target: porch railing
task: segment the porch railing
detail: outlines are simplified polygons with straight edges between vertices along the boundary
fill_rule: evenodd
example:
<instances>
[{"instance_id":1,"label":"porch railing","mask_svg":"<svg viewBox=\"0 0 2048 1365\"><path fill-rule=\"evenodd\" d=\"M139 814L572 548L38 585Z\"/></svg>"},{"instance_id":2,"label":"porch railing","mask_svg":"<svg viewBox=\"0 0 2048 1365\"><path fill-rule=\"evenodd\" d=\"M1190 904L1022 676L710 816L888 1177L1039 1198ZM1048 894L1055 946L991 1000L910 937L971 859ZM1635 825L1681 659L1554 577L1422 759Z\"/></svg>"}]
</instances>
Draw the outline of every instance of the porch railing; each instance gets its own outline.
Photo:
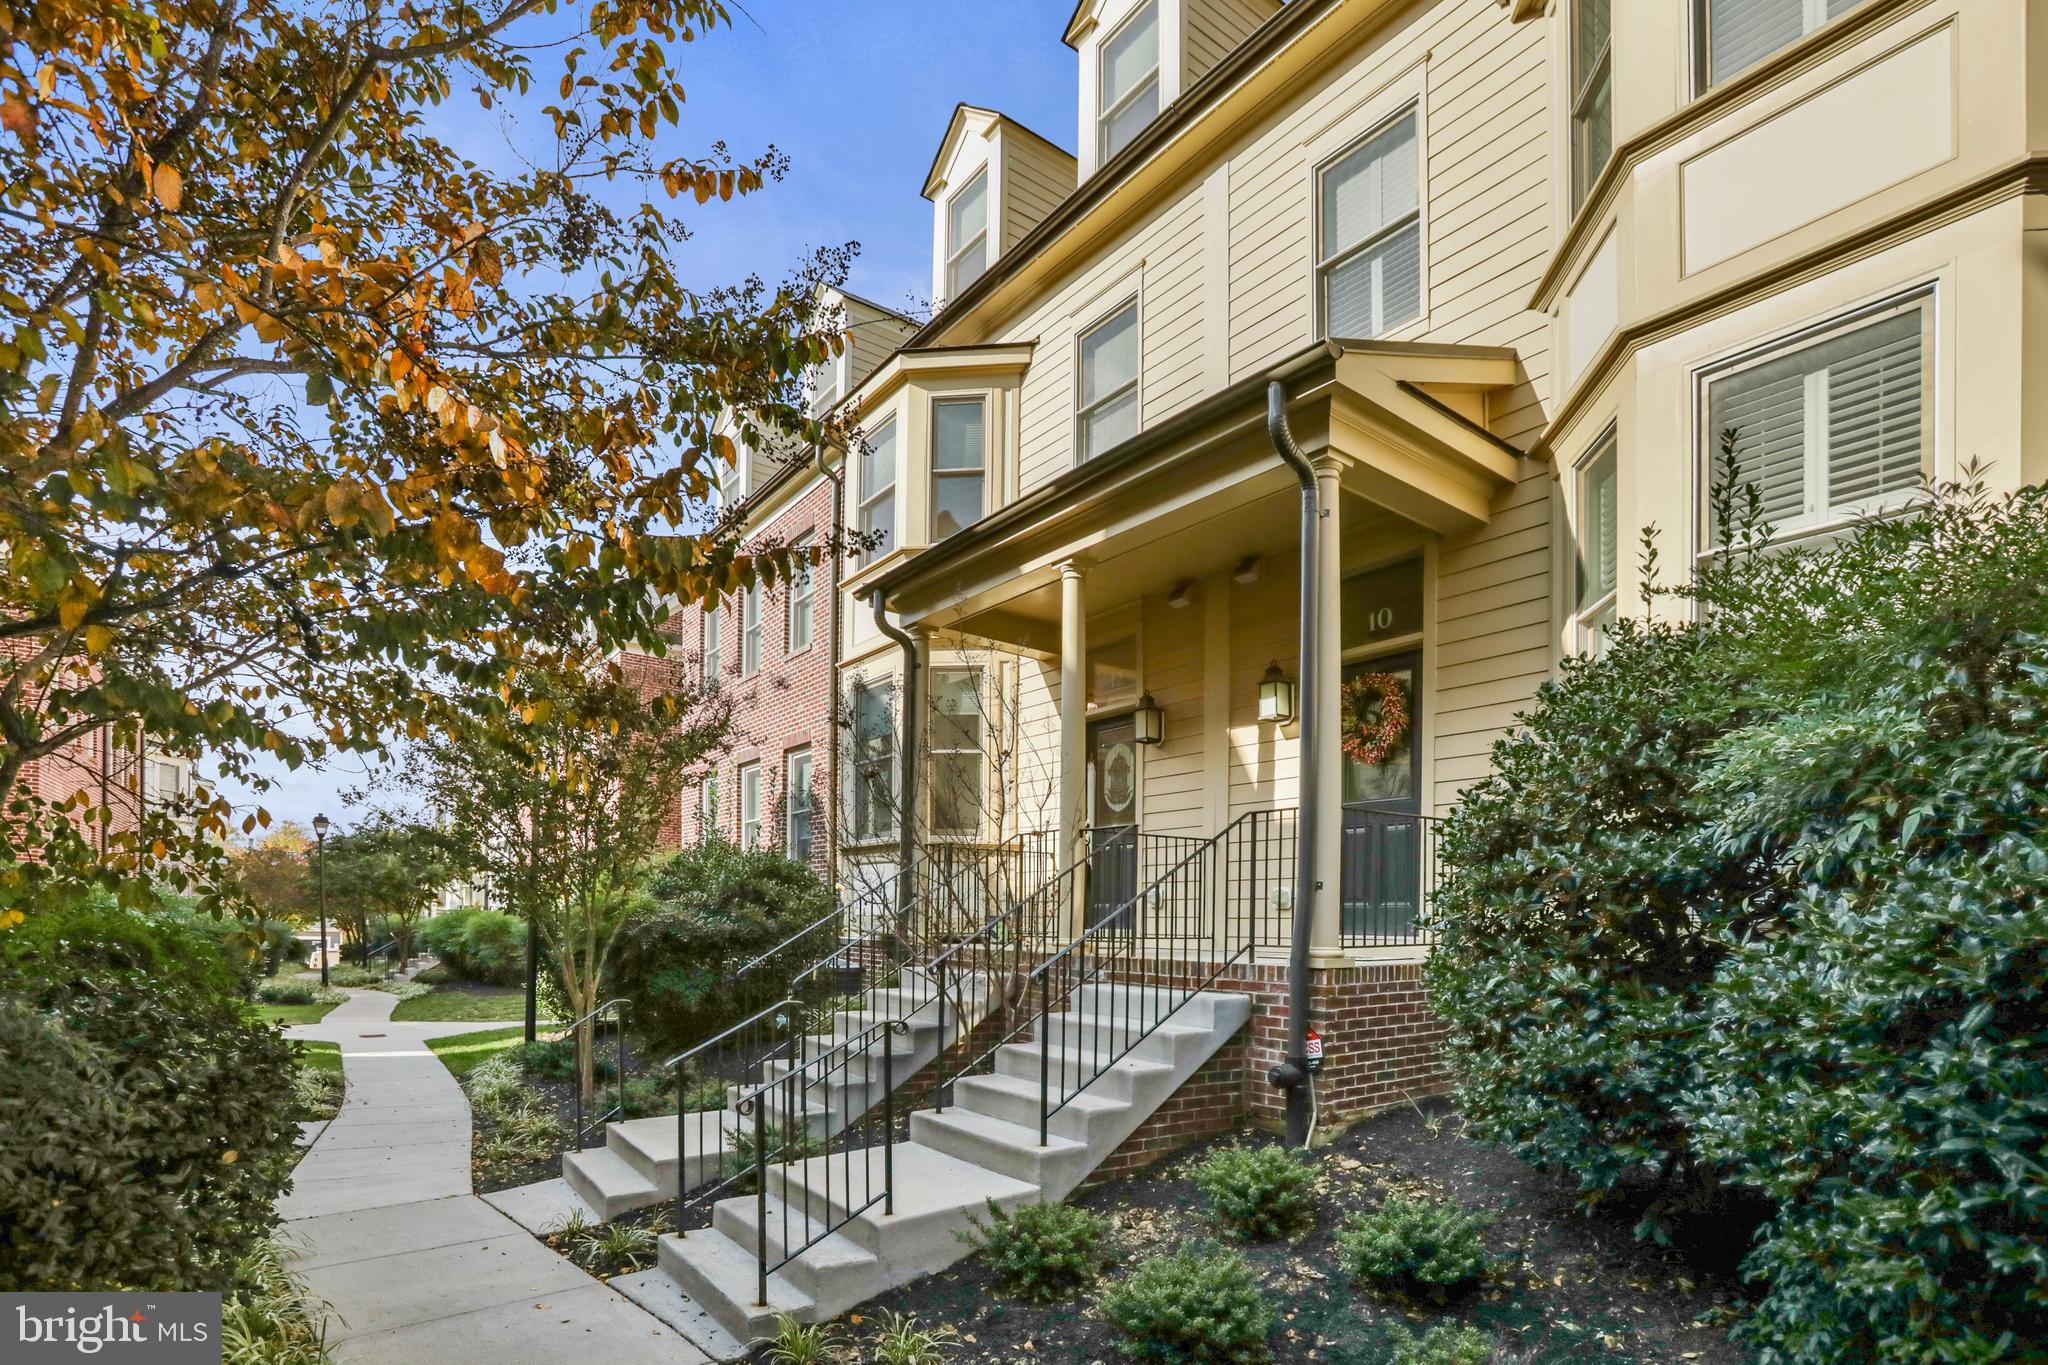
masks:
<instances>
[{"instance_id":1,"label":"porch railing","mask_svg":"<svg viewBox=\"0 0 2048 1365\"><path fill-rule=\"evenodd\" d=\"M1241 816L1215 837L1199 841L1121 904L1026 972L1018 984L1020 1010L987 1046L943 1077L934 1091L934 1104L942 1110L957 1079L991 1069L1002 1046L1029 1039L1040 1041L1039 1141L1046 1142L1052 1116L1152 1034L1196 993L1213 985L1231 966L1249 959L1260 941L1274 885L1291 876L1293 811L1259 811ZM1075 1005L1088 985L1097 989L1087 1005L1084 1025L1068 1035L1052 1022Z\"/></svg>"},{"instance_id":2,"label":"porch railing","mask_svg":"<svg viewBox=\"0 0 2048 1365\"><path fill-rule=\"evenodd\" d=\"M1441 884L1442 869L1440 858L1441 826L1437 817L1412 813L1347 809L1343 818L1340 872L1340 945L1347 947L1411 946L1429 942L1430 936L1422 926L1430 902Z\"/></svg>"}]
</instances>

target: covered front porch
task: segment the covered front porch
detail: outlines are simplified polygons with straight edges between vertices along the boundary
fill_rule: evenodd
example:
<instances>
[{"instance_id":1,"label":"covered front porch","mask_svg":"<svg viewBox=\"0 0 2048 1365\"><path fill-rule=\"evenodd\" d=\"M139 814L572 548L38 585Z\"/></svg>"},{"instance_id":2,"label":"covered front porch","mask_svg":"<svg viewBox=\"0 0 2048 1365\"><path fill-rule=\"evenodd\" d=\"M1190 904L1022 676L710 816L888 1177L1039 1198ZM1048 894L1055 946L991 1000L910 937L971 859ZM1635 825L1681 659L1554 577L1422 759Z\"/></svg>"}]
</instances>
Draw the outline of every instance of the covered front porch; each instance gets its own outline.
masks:
<instances>
[{"instance_id":1,"label":"covered front porch","mask_svg":"<svg viewBox=\"0 0 2048 1365\"><path fill-rule=\"evenodd\" d=\"M1501 497L1518 483L1521 457L1481 426L1488 396L1519 382L1513 352L1490 349L1340 342L1294 361L1283 375L1292 434L1314 468L1319 550L1310 574L1322 647L1304 661L1300 638L1302 490L1267 433L1265 375L1255 377L1040 487L879 580L889 607L926 641L926 662L952 651L997 651L1017 661L1016 745L1039 761L1018 763L999 810L1052 812L1058 865L1075 869L1057 908L1067 937L1099 924L1148 942L1148 956L1220 960L1284 955L1292 938L1297 840L1314 841L1313 959L1326 966L1415 956L1423 947L1417 920L1436 877L1435 820L1444 799L1438 768L1438 607L1445 547L1486 528ZM1299 811L1303 763L1320 765L1318 808ZM1306 705L1324 716L1314 753L1303 753L1299 720Z\"/></svg>"}]
</instances>

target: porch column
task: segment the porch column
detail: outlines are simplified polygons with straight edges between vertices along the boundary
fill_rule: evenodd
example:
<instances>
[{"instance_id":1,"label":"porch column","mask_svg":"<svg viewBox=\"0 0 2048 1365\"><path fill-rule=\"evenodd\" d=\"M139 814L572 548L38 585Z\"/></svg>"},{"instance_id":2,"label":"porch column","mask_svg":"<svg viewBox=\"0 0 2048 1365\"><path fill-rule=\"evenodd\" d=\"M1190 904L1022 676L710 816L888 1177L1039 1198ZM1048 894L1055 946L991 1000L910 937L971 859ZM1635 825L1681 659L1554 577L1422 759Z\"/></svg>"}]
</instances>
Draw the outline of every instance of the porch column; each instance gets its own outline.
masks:
<instances>
[{"instance_id":1,"label":"porch column","mask_svg":"<svg viewBox=\"0 0 2048 1365\"><path fill-rule=\"evenodd\" d=\"M1342 665L1340 463L1327 455L1315 460L1320 516L1318 555L1319 656L1303 686L1315 688L1315 704L1321 720L1316 754L1303 757L1318 764L1321 810L1302 814L1317 821L1316 891L1311 949L1316 958L1340 955L1343 761L1339 699Z\"/></svg>"},{"instance_id":2,"label":"porch column","mask_svg":"<svg viewBox=\"0 0 2048 1365\"><path fill-rule=\"evenodd\" d=\"M1087 664L1085 566L1077 560L1061 564L1061 603L1059 825L1059 849L1063 865L1076 861L1083 855L1087 817L1086 748L1086 708ZM1077 876L1075 904L1070 909L1076 933L1080 922L1080 907L1085 890Z\"/></svg>"}]
</instances>

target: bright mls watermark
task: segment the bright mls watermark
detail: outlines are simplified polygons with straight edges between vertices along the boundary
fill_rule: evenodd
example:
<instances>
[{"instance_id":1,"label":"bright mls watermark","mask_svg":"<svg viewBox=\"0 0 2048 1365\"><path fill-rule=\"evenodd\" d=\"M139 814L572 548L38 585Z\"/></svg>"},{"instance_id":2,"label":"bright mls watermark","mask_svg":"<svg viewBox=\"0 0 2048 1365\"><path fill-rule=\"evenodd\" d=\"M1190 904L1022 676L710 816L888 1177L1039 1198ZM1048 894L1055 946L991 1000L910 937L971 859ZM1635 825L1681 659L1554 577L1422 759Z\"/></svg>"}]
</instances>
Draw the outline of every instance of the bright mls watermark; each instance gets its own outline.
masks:
<instances>
[{"instance_id":1,"label":"bright mls watermark","mask_svg":"<svg viewBox=\"0 0 2048 1365\"><path fill-rule=\"evenodd\" d=\"M75 1362L82 1357L117 1365L148 1361L155 1365L218 1365L222 1359L221 1334L222 1302L220 1293L0 1293L0 1360L10 1365L44 1365L48 1362Z\"/></svg>"}]
</instances>

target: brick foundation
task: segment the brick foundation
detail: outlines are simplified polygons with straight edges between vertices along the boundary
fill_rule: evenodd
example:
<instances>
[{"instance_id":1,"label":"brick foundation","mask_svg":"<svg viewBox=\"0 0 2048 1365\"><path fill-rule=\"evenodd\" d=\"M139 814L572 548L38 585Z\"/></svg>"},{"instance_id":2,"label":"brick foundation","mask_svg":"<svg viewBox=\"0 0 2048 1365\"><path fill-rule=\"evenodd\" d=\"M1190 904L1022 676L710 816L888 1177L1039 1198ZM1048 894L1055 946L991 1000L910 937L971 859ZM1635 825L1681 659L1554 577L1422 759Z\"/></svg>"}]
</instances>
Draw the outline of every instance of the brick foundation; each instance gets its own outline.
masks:
<instances>
[{"instance_id":1,"label":"brick foundation","mask_svg":"<svg viewBox=\"0 0 2048 1365\"><path fill-rule=\"evenodd\" d=\"M1249 1073L1251 1040L1249 1024L1213 1055L1082 1182L1082 1190L1132 1173L1200 1139L1223 1133L1239 1124L1245 1112L1245 1098L1255 1079Z\"/></svg>"}]
</instances>

